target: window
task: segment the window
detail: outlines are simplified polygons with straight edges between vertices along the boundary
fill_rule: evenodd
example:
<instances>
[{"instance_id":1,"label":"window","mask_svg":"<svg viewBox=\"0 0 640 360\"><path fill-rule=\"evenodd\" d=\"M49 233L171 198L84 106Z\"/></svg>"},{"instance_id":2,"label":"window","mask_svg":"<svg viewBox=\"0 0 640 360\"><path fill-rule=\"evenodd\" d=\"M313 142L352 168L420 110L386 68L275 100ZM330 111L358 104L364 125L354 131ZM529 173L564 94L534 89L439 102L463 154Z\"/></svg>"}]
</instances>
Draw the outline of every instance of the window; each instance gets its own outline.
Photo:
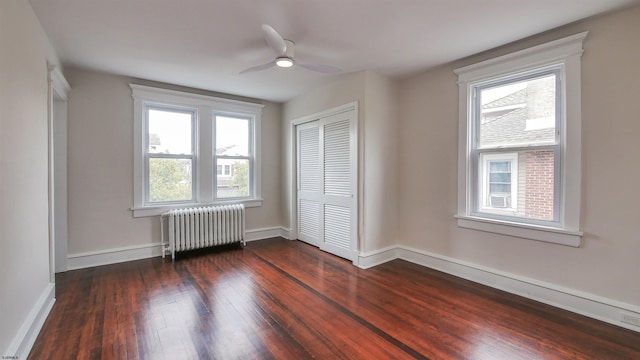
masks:
<instances>
[{"instance_id":1,"label":"window","mask_svg":"<svg viewBox=\"0 0 640 360\"><path fill-rule=\"evenodd\" d=\"M217 184L217 198L236 198L250 196L251 162L251 144L250 119L224 114L215 114L216 140L215 162L224 169L216 178Z\"/></svg>"},{"instance_id":2,"label":"window","mask_svg":"<svg viewBox=\"0 0 640 360\"><path fill-rule=\"evenodd\" d=\"M243 203L247 206L261 206L259 147L260 119L262 105L148 87L131 84L134 101L134 197L133 216L149 216L161 214L171 208L224 203Z\"/></svg>"},{"instance_id":3,"label":"window","mask_svg":"<svg viewBox=\"0 0 640 360\"><path fill-rule=\"evenodd\" d=\"M146 194L147 203L191 202L194 198L193 189L193 175L195 120L195 113L191 111L150 105L145 108L146 129L145 136L148 150L145 154L146 186Z\"/></svg>"},{"instance_id":4,"label":"window","mask_svg":"<svg viewBox=\"0 0 640 360\"><path fill-rule=\"evenodd\" d=\"M579 230L580 208L580 57L586 32L456 70L460 91L459 148L459 178L458 225L462 227L579 247L582 235Z\"/></svg>"},{"instance_id":5,"label":"window","mask_svg":"<svg viewBox=\"0 0 640 360\"><path fill-rule=\"evenodd\" d=\"M481 155L480 165L479 188L478 190L481 201L479 203L480 211L497 214L510 215L515 215L518 208L517 174L518 170L517 154L513 153L506 153L504 154L487 154Z\"/></svg>"},{"instance_id":6,"label":"window","mask_svg":"<svg viewBox=\"0 0 640 360\"><path fill-rule=\"evenodd\" d=\"M557 131L562 93L559 82L562 67L553 67L524 75L518 74L498 78L488 82L471 85L473 109L480 109L471 114L472 130L471 157L477 161L472 179L478 186L472 186L470 195L475 202L471 213L479 216L498 219L516 217L515 221L550 225L546 222L558 222L559 214L556 207L560 190L554 180L560 178L560 168L555 160L560 156L560 138Z\"/></svg>"}]
</instances>

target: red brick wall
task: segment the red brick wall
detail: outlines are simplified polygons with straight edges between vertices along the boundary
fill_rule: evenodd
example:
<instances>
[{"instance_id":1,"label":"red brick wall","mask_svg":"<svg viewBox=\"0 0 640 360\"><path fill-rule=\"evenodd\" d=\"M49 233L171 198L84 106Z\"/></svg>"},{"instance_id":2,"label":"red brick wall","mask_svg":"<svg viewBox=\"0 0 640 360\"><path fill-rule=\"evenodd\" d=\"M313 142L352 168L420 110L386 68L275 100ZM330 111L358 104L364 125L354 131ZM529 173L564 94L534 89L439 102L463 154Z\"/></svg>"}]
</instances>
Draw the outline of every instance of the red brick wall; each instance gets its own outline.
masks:
<instances>
[{"instance_id":1,"label":"red brick wall","mask_svg":"<svg viewBox=\"0 0 640 360\"><path fill-rule=\"evenodd\" d=\"M526 153L526 183L525 216L531 218L546 220L554 220L554 153L550 150L544 151L531 151Z\"/></svg>"}]
</instances>

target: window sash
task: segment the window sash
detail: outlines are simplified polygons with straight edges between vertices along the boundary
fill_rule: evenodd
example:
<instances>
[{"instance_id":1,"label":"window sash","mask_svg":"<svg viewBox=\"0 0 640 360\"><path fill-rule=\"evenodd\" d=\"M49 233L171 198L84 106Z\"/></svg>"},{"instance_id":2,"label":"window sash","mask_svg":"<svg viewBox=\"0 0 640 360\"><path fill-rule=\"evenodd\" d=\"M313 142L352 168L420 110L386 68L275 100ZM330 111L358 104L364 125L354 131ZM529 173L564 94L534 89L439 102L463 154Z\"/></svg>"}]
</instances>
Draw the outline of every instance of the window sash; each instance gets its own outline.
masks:
<instances>
[{"instance_id":1,"label":"window sash","mask_svg":"<svg viewBox=\"0 0 640 360\"><path fill-rule=\"evenodd\" d=\"M178 204L176 203L191 203L196 202L197 175L195 151L198 147L196 136L196 119L197 109L186 107L174 106L163 104L158 104L149 102L144 104L144 167L144 205ZM191 145L190 154L154 153L149 152L150 143L149 120L149 114L151 110L189 114L191 115ZM150 172L150 158L183 159L191 161L191 198L172 201L151 201L150 192L151 185Z\"/></svg>"},{"instance_id":2,"label":"window sash","mask_svg":"<svg viewBox=\"0 0 640 360\"><path fill-rule=\"evenodd\" d=\"M196 203L196 178L195 157L192 155L182 155L160 154L147 154L145 157L145 193L146 205L153 205L155 206L165 204L181 204ZM150 196L150 191L151 187L150 182L150 159L180 159L189 160L191 163L191 198L171 201L151 201Z\"/></svg>"},{"instance_id":3,"label":"window sash","mask_svg":"<svg viewBox=\"0 0 640 360\"><path fill-rule=\"evenodd\" d=\"M503 149L476 149L470 154L471 164L470 215L518 223L529 224L544 226L559 227L561 223L561 197L562 193L561 184L561 144L556 145L544 145L524 147L518 147ZM483 176L481 162L482 155L499 154L507 154L516 153L516 158L520 152L529 152L544 151L549 150L553 152L554 156L554 203L553 210L554 216L553 220L545 220L508 215L504 211L496 210L483 206L483 192L482 188L483 182L481 180Z\"/></svg>"},{"instance_id":4,"label":"window sash","mask_svg":"<svg viewBox=\"0 0 640 360\"><path fill-rule=\"evenodd\" d=\"M254 190L253 162L252 157L246 156L215 156L214 160L216 164L215 169L218 166L223 166L222 174L218 173L213 177L214 185L214 197L218 200L225 201L229 200L242 199L249 199L255 197ZM248 171L248 187L249 192L247 196L227 197L218 197L217 191L218 189L218 176L235 176L235 170L231 171L231 167L228 175L226 172L226 167L231 165L217 165L218 161L222 159L237 160L244 160L248 161L249 166Z\"/></svg>"},{"instance_id":5,"label":"window sash","mask_svg":"<svg viewBox=\"0 0 640 360\"><path fill-rule=\"evenodd\" d=\"M472 112L468 121L471 123L470 129L473 135L471 146L471 151L478 149L513 149L523 147L554 145L560 144L562 140L561 131L563 125L563 121L564 110L563 105L564 101L562 81L563 73L563 67L559 65L554 65L538 69L503 76L496 80L494 80L470 84L472 95ZM483 90L520 82L528 81L544 77L551 75L555 75L555 136L553 142L549 142L530 144L507 144L491 146L481 146L480 142L482 119L481 98L480 94Z\"/></svg>"},{"instance_id":6,"label":"window sash","mask_svg":"<svg viewBox=\"0 0 640 360\"><path fill-rule=\"evenodd\" d=\"M255 118L250 116L244 116L237 114L226 112L215 112L213 115L213 132L212 136L213 142L213 154L214 167L216 170L219 165L219 160L223 159L236 160L245 160L249 162L248 177L248 196L228 197L218 197L218 175L226 176L225 167L223 164L222 174L216 174L213 178L213 195L215 200L225 201L239 199L250 199L256 197L255 171L254 167L255 161L255 145L254 141L255 125ZM217 124L216 122L218 117L232 118L244 121L248 121L248 156L232 155L217 155L216 150L217 146L216 142L217 136Z\"/></svg>"}]
</instances>

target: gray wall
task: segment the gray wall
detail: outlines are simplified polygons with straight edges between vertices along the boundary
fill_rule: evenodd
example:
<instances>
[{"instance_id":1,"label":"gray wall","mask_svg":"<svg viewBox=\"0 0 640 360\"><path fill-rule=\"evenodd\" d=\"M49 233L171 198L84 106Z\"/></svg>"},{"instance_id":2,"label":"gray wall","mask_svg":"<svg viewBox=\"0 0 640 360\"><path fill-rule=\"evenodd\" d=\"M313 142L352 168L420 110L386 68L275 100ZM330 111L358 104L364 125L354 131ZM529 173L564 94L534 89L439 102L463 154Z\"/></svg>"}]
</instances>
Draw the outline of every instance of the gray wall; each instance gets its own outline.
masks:
<instances>
[{"instance_id":1,"label":"gray wall","mask_svg":"<svg viewBox=\"0 0 640 360\"><path fill-rule=\"evenodd\" d=\"M69 254L74 254L156 243L160 241L159 216L133 218L131 210L133 199L133 103L129 83L193 92L207 95L245 100L241 98L199 90L189 89L76 68L67 68L65 74L72 88L69 101L68 140ZM282 222L280 214L280 166L281 161L280 134L280 104L264 102L262 120L262 181L263 207L247 208L247 230L281 226Z\"/></svg>"},{"instance_id":2,"label":"gray wall","mask_svg":"<svg viewBox=\"0 0 640 360\"><path fill-rule=\"evenodd\" d=\"M7 350L41 296L47 292L49 279L48 187L47 71L47 61L56 65L58 60L28 2L23 0L2 0L0 4L0 208L0 288L0 355L10 355Z\"/></svg>"},{"instance_id":3,"label":"gray wall","mask_svg":"<svg viewBox=\"0 0 640 360\"><path fill-rule=\"evenodd\" d=\"M640 272L640 231L637 206L640 202L640 169L637 165L640 152L640 105L637 87L640 82L640 42L629 34L640 34L640 6L581 22L486 53L456 62L405 80L400 84L400 145L398 233L401 244L476 265L631 304L640 306L640 282L636 279ZM527 47L575 34L586 30L590 31L584 43L582 62L582 137L583 181L582 223L584 232L583 247L575 248L458 228L454 217L457 201L457 165L458 91L454 69Z\"/></svg>"}]
</instances>

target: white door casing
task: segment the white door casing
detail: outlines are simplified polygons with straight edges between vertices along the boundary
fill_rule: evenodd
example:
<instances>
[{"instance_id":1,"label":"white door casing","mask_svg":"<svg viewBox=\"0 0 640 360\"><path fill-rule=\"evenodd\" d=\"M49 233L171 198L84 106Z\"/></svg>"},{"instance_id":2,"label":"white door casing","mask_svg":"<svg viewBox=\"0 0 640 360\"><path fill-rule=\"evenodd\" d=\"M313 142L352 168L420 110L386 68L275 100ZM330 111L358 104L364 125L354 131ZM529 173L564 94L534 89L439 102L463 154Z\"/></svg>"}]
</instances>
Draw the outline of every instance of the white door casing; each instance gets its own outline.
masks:
<instances>
[{"instance_id":1,"label":"white door casing","mask_svg":"<svg viewBox=\"0 0 640 360\"><path fill-rule=\"evenodd\" d=\"M53 65L48 64L48 100L47 104L48 120L48 171L49 252L50 282L55 283L55 273L67 271L67 179L67 105L70 86L59 69Z\"/></svg>"},{"instance_id":2,"label":"white door casing","mask_svg":"<svg viewBox=\"0 0 640 360\"><path fill-rule=\"evenodd\" d=\"M298 239L320 247L320 249L354 261L357 257L357 118L356 110L352 109L323 117L318 120L296 126L297 164L297 211Z\"/></svg>"}]
</instances>

